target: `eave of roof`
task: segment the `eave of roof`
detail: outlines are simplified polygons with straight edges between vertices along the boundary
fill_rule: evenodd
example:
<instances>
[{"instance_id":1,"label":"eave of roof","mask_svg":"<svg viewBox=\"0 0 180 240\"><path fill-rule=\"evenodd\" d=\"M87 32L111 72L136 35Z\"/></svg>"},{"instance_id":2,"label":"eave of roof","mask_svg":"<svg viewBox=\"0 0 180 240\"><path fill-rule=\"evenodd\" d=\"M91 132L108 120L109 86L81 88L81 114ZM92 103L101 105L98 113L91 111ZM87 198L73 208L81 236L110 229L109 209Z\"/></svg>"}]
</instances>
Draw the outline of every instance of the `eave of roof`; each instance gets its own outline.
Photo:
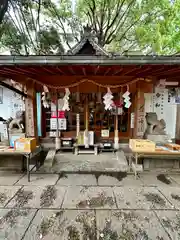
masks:
<instances>
[{"instance_id":1,"label":"eave of roof","mask_svg":"<svg viewBox=\"0 0 180 240\"><path fill-rule=\"evenodd\" d=\"M70 64L74 65L78 64L99 65L130 65L134 64L143 65L149 64L174 65L180 64L180 56L126 56L117 56L119 55L109 57L107 56L82 56L84 55L79 56L57 55L42 56L36 55L23 56L19 55L11 56L7 56L0 55L0 66L9 65L64 65Z\"/></svg>"},{"instance_id":2,"label":"eave of roof","mask_svg":"<svg viewBox=\"0 0 180 240\"><path fill-rule=\"evenodd\" d=\"M89 42L95 50L97 54L97 55L106 56L111 56L111 53L109 53L106 51L95 42L92 38L88 37L84 37L79 43L75 45L73 49L69 50L67 53L67 55L74 55L78 54L78 53L83 47L86 43L88 40Z\"/></svg>"}]
</instances>

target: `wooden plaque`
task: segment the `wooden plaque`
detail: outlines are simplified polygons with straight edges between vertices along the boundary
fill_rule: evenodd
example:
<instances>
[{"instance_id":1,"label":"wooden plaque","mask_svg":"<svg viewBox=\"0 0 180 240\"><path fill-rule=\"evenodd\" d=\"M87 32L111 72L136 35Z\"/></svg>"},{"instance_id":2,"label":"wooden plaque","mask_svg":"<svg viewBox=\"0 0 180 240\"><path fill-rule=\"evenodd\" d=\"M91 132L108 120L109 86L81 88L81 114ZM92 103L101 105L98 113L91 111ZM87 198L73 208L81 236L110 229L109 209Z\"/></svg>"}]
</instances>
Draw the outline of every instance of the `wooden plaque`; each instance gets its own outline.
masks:
<instances>
[{"instance_id":1,"label":"wooden plaque","mask_svg":"<svg viewBox=\"0 0 180 240\"><path fill-rule=\"evenodd\" d=\"M33 137L35 136L34 121L34 117L33 104L33 100L31 98L27 98L25 101L25 106L26 112L25 116L26 126L26 133L28 137Z\"/></svg>"}]
</instances>

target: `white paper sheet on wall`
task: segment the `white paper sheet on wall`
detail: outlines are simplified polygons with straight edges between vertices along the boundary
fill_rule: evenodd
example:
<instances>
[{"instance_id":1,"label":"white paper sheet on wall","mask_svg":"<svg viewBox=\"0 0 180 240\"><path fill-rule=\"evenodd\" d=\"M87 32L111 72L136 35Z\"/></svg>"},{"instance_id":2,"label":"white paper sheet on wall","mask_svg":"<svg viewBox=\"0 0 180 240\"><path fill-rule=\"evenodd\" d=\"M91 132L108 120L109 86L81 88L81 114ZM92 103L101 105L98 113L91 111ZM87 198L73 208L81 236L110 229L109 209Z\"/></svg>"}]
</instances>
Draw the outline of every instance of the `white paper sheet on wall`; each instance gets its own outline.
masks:
<instances>
[{"instance_id":1,"label":"white paper sheet on wall","mask_svg":"<svg viewBox=\"0 0 180 240\"><path fill-rule=\"evenodd\" d=\"M135 115L133 111L131 114L131 121L130 126L132 130L134 127L135 119Z\"/></svg>"},{"instance_id":2,"label":"white paper sheet on wall","mask_svg":"<svg viewBox=\"0 0 180 240\"><path fill-rule=\"evenodd\" d=\"M166 123L166 133L170 135L171 138L175 138L176 122L177 109L177 105L175 104L168 104L168 89L163 89L155 88L155 100L153 106L154 104L154 113L155 111L157 115L159 120L162 119L164 119ZM158 93L162 95L159 97L157 97L157 95ZM158 108L157 104L160 105Z\"/></svg>"},{"instance_id":3,"label":"white paper sheet on wall","mask_svg":"<svg viewBox=\"0 0 180 240\"><path fill-rule=\"evenodd\" d=\"M154 93L155 97L154 106L154 110L157 114L158 115L158 119L164 119L165 117L165 113L164 111L165 105L164 103L166 96L165 96L167 92L165 88L164 89L162 88L156 88L155 91L155 95Z\"/></svg>"},{"instance_id":4,"label":"white paper sheet on wall","mask_svg":"<svg viewBox=\"0 0 180 240\"><path fill-rule=\"evenodd\" d=\"M153 112L153 93L144 93L145 103L145 113L152 112Z\"/></svg>"}]
</instances>

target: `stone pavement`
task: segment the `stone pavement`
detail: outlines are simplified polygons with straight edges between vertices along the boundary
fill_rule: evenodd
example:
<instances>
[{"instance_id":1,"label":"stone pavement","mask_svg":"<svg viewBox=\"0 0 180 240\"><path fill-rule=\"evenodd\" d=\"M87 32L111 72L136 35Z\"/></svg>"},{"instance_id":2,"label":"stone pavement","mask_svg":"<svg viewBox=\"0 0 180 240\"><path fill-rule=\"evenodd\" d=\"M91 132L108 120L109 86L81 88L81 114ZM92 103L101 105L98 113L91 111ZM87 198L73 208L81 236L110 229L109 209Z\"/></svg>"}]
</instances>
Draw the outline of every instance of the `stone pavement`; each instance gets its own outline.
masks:
<instances>
[{"instance_id":1,"label":"stone pavement","mask_svg":"<svg viewBox=\"0 0 180 240\"><path fill-rule=\"evenodd\" d=\"M0 172L0 239L23 240L21 239L34 240L40 239L49 240L104 240L153 240L180 239L180 175L148 174L142 173L136 181L133 175L105 173L97 175L89 174L54 174L36 173L31 176L31 182L28 184L26 175Z\"/></svg>"},{"instance_id":2,"label":"stone pavement","mask_svg":"<svg viewBox=\"0 0 180 240\"><path fill-rule=\"evenodd\" d=\"M88 154L87 155L81 154L83 155L74 155L71 153L59 153L55 155L55 160L52 169L53 174L54 173L67 172L80 172L78 171L89 172L96 171L103 172L107 172L112 171L110 172L124 171L128 171L129 167L125 156L123 152L121 151L116 152L118 153L105 152L107 153L99 154L97 158L97 156ZM49 173L49 168L48 171Z\"/></svg>"}]
</instances>

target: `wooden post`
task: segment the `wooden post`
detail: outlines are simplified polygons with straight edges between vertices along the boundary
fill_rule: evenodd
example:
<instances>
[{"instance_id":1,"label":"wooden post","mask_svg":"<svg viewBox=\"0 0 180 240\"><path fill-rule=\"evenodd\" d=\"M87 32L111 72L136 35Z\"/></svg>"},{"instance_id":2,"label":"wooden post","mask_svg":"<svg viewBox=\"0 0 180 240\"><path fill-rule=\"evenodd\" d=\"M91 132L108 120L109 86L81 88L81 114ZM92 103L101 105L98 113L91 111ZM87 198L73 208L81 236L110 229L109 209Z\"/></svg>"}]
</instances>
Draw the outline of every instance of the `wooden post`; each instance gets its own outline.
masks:
<instances>
[{"instance_id":1,"label":"wooden post","mask_svg":"<svg viewBox=\"0 0 180 240\"><path fill-rule=\"evenodd\" d=\"M59 121L58 116L58 93L56 93L56 133L55 146L56 150L59 150L60 149L60 145L59 130L59 123L58 119Z\"/></svg>"},{"instance_id":2,"label":"wooden post","mask_svg":"<svg viewBox=\"0 0 180 240\"><path fill-rule=\"evenodd\" d=\"M88 108L88 102L86 99L85 112L85 121L86 119L85 125L85 129L88 130L89 126L88 127L89 123L89 119Z\"/></svg>"},{"instance_id":3,"label":"wooden post","mask_svg":"<svg viewBox=\"0 0 180 240\"><path fill-rule=\"evenodd\" d=\"M85 148L88 148L89 146L89 142L88 133L89 135L88 130L89 121L88 106L88 101L86 97L85 112L85 127L84 142Z\"/></svg>"},{"instance_id":4,"label":"wooden post","mask_svg":"<svg viewBox=\"0 0 180 240\"><path fill-rule=\"evenodd\" d=\"M37 122L36 115L37 117L36 106L36 98L35 87L33 82L31 82L27 84L27 96L28 96L25 100L25 120L26 136L29 137L35 137L37 140Z\"/></svg>"},{"instance_id":5,"label":"wooden post","mask_svg":"<svg viewBox=\"0 0 180 240\"><path fill-rule=\"evenodd\" d=\"M80 130L80 114L76 114L76 137L78 138Z\"/></svg>"},{"instance_id":6,"label":"wooden post","mask_svg":"<svg viewBox=\"0 0 180 240\"><path fill-rule=\"evenodd\" d=\"M118 112L116 111L118 111L116 107L115 123L114 138L114 147L115 149L119 149L119 140L118 125Z\"/></svg>"},{"instance_id":7,"label":"wooden post","mask_svg":"<svg viewBox=\"0 0 180 240\"><path fill-rule=\"evenodd\" d=\"M134 123L133 136L131 137L136 138L137 138L137 134L138 120L138 89L136 92L134 102L135 100L134 115ZM137 88L137 82L136 84L136 90Z\"/></svg>"},{"instance_id":8,"label":"wooden post","mask_svg":"<svg viewBox=\"0 0 180 240\"><path fill-rule=\"evenodd\" d=\"M137 90L136 103L135 120L135 127L134 132L135 130L134 134L135 132L135 138L142 138L144 133L144 122L145 118L144 109L144 94L141 90L139 83L137 83Z\"/></svg>"}]
</instances>

